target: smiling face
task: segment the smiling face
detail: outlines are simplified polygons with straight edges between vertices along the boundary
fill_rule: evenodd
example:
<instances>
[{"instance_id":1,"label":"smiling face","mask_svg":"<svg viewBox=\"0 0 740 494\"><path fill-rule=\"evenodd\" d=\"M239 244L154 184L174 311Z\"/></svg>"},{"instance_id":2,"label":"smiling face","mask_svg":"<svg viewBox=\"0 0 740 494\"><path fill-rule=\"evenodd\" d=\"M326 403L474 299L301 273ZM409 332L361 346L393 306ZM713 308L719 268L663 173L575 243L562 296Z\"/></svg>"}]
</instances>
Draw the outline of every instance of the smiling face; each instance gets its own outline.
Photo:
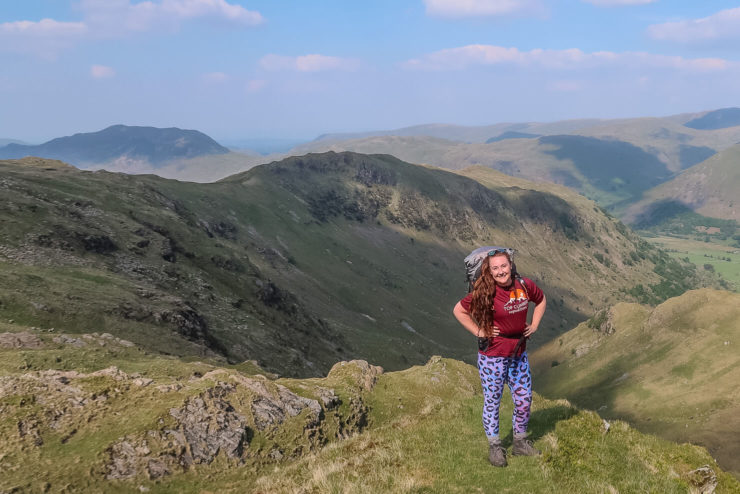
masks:
<instances>
[{"instance_id":1,"label":"smiling face","mask_svg":"<svg viewBox=\"0 0 740 494\"><path fill-rule=\"evenodd\" d=\"M498 253L488 258L489 264L489 269L493 277L496 284L503 287L508 287L511 283L511 264L508 257L505 253Z\"/></svg>"}]
</instances>

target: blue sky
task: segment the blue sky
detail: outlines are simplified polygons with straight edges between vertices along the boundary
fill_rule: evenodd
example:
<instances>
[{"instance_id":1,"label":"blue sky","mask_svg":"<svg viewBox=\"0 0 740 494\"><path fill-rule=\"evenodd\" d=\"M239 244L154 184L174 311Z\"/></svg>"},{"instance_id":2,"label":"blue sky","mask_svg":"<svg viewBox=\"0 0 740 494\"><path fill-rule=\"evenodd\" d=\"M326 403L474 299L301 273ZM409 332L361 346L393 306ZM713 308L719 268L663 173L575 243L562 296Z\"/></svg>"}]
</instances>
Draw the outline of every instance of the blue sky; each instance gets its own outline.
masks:
<instances>
[{"instance_id":1,"label":"blue sky","mask_svg":"<svg viewBox=\"0 0 740 494\"><path fill-rule=\"evenodd\" d=\"M198 129L221 141L260 138L313 138L322 133L387 129L426 123L480 125L502 122L547 121L585 117L608 118L666 115L740 105L740 3L720 0L425 0L322 1L276 0L27 0L0 4L0 137L38 142L73 133L95 131L116 123Z\"/></svg>"}]
</instances>

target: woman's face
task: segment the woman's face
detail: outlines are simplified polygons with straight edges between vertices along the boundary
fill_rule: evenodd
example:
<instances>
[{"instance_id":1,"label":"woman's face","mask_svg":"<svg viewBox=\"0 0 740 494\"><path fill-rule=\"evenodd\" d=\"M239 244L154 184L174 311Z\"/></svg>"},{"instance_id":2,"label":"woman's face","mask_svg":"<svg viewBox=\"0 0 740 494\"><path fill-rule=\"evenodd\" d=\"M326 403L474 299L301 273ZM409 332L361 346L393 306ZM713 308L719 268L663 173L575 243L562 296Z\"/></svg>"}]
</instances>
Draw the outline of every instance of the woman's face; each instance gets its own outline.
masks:
<instances>
[{"instance_id":1,"label":"woman's face","mask_svg":"<svg viewBox=\"0 0 740 494\"><path fill-rule=\"evenodd\" d=\"M502 253L501 254L497 254L488 258L489 262L489 267L491 274L492 274L497 285L502 286L509 286L511 282L511 266L507 256Z\"/></svg>"}]
</instances>

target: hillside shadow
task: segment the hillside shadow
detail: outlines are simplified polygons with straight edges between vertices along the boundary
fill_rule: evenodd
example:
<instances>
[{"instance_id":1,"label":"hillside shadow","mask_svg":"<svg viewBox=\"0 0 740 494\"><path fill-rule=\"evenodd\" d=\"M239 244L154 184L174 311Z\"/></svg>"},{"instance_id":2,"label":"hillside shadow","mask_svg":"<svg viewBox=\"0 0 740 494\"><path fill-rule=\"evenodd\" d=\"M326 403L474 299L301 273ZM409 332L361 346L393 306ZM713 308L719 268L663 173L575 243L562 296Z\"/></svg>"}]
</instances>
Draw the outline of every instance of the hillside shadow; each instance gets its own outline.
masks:
<instances>
[{"instance_id":1,"label":"hillside shadow","mask_svg":"<svg viewBox=\"0 0 740 494\"><path fill-rule=\"evenodd\" d=\"M717 154L715 150L706 146L701 146L681 145L679 149L679 159L682 171L683 170L704 161L715 154Z\"/></svg>"},{"instance_id":2,"label":"hillside shadow","mask_svg":"<svg viewBox=\"0 0 740 494\"><path fill-rule=\"evenodd\" d=\"M559 421L566 420L577 414L578 410L572 407L561 405L539 410L534 410L531 415L528 430L528 438L535 442L554 430ZM502 437L503 444L507 446L513 444L513 433L510 429L507 434Z\"/></svg>"},{"instance_id":3,"label":"hillside shadow","mask_svg":"<svg viewBox=\"0 0 740 494\"><path fill-rule=\"evenodd\" d=\"M655 156L632 144L622 141L579 136L559 135L540 137L540 143L558 146L557 149L543 151L561 160L568 160L596 187L602 190L615 192L620 191L635 195L669 179L672 175L665 165Z\"/></svg>"}]
</instances>

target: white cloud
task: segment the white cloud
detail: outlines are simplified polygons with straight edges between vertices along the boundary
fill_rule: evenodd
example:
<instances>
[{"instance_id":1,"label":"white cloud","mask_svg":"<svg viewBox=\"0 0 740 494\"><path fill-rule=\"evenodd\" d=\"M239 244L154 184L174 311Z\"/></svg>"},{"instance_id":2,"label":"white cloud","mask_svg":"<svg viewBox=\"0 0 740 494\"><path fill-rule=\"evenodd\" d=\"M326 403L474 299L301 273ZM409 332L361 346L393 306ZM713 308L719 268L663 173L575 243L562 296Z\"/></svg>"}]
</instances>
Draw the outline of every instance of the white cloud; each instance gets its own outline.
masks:
<instances>
[{"instance_id":1,"label":"white cloud","mask_svg":"<svg viewBox=\"0 0 740 494\"><path fill-rule=\"evenodd\" d=\"M584 2L603 7L627 6L636 5L641 5L646 4L653 3L658 0L581 0Z\"/></svg>"},{"instance_id":2,"label":"white cloud","mask_svg":"<svg viewBox=\"0 0 740 494\"><path fill-rule=\"evenodd\" d=\"M424 0L427 14L433 16L453 18L507 15L517 13L537 11L541 10L541 3L537 0Z\"/></svg>"},{"instance_id":3,"label":"white cloud","mask_svg":"<svg viewBox=\"0 0 740 494\"><path fill-rule=\"evenodd\" d=\"M674 69L693 71L708 71L725 70L732 63L718 58L700 58L690 59L678 56L655 55L642 52L626 52L620 53L604 51L600 52L586 53L578 49L556 50L535 49L530 51L521 51L517 49L490 45L469 45L461 47L442 50L428 54L422 57L404 62L401 66L408 69L437 70L459 70L474 66L482 66L508 64L524 67L536 67L554 69L571 69L601 67L640 67Z\"/></svg>"},{"instance_id":4,"label":"white cloud","mask_svg":"<svg viewBox=\"0 0 740 494\"><path fill-rule=\"evenodd\" d=\"M115 71L111 67L102 65L93 65L90 70L90 74L93 78L98 79L112 78L115 74Z\"/></svg>"},{"instance_id":5,"label":"white cloud","mask_svg":"<svg viewBox=\"0 0 740 494\"><path fill-rule=\"evenodd\" d=\"M649 36L655 39L684 43L701 42L708 42L740 39L740 7L721 11L708 17L697 19L663 23L649 26L647 31Z\"/></svg>"},{"instance_id":6,"label":"white cloud","mask_svg":"<svg viewBox=\"0 0 740 494\"><path fill-rule=\"evenodd\" d=\"M225 0L170 0L131 2L134 0L80 0L76 5L84 20L77 22L62 22L51 19L43 19L39 22L23 20L0 24L0 50L36 54L50 58L55 57L60 51L86 39L95 39L123 37L132 33L151 31L161 32L177 30L183 22L194 20L204 20L241 28L255 26L265 22L261 14Z\"/></svg>"},{"instance_id":7,"label":"white cloud","mask_svg":"<svg viewBox=\"0 0 740 494\"><path fill-rule=\"evenodd\" d=\"M248 27L261 24L264 20L259 12L250 11L239 5L229 3L225 0L161 0L160 2L146 1L131 4L131 0L81 0L79 6L87 23L101 35L110 36L117 36L130 32L150 31L156 29L177 29L183 21L195 19L205 19L240 27Z\"/></svg>"},{"instance_id":8,"label":"white cloud","mask_svg":"<svg viewBox=\"0 0 740 494\"><path fill-rule=\"evenodd\" d=\"M77 36L85 33L88 30L84 23L78 22L61 22L47 18L37 22L25 21L6 22L0 25L0 33L7 35L18 35L42 37L45 36Z\"/></svg>"},{"instance_id":9,"label":"white cloud","mask_svg":"<svg viewBox=\"0 0 740 494\"><path fill-rule=\"evenodd\" d=\"M260 66L266 70L274 71L279 70L288 70L302 72L315 72L331 70L353 70L359 66L359 62L354 59L336 57L317 54L311 54L293 57L269 54L260 59Z\"/></svg>"},{"instance_id":10,"label":"white cloud","mask_svg":"<svg viewBox=\"0 0 740 494\"><path fill-rule=\"evenodd\" d=\"M88 28L83 22L61 22L47 18L37 22L31 21L22 21L8 22L0 24L0 51L9 51L23 53L32 53L47 58L54 58L60 50L67 48L84 37L88 32Z\"/></svg>"}]
</instances>

